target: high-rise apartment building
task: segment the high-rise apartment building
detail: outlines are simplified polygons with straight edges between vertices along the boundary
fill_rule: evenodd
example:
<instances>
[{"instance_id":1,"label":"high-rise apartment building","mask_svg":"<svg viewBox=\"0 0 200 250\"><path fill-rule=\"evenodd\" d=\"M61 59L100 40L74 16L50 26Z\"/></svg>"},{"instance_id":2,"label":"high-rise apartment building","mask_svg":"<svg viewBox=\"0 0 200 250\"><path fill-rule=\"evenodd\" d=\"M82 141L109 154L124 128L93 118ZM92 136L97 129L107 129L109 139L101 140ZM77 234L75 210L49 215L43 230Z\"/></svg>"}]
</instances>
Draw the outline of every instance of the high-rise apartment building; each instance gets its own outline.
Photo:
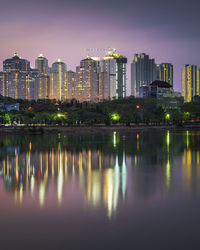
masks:
<instances>
[{"instance_id":1,"label":"high-rise apartment building","mask_svg":"<svg viewBox=\"0 0 200 250\"><path fill-rule=\"evenodd\" d=\"M155 59L150 59L148 54L143 53L141 54L135 54L133 60L131 64L131 95L135 96L139 96L139 90L142 86L151 84L156 78L156 68Z\"/></svg>"},{"instance_id":2,"label":"high-rise apartment building","mask_svg":"<svg viewBox=\"0 0 200 250\"><path fill-rule=\"evenodd\" d=\"M85 59L81 60L80 65L81 66L77 68L79 76L78 77L79 84L82 88L82 94L81 92L82 101L98 101L99 99L99 75L100 71L99 67L100 67L99 61L93 59L89 57L88 57Z\"/></svg>"},{"instance_id":3,"label":"high-rise apartment building","mask_svg":"<svg viewBox=\"0 0 200 250\"><path fill-rule=\"evenodd\" d=\"M3 63L3 71L1 74L1 80L0 91L1 95L14 98L17 99L30 99L31 94L31 90L32 90L34 86L33 85L34 83L31 74L30 66L30 62L25 59L22 59L15 53L13 57L9 59L6 59Z\"/></svg>"},{"instance_id":4,"label":"high-rise apartment building","mask_svg":"<svg viewBox=\"0 0 200 250\"><path fill-rule=\"evenodd\" d=\"M3 62L3 72L9 73L11 72L28 73L29 73L30 69L30 62L25 59L21 59L16 52L13 57L5 60Z\"/></svg>"},{"instance_id":5,"label":"high-rise apartment building","mask_svg":"<svg viewBox=\"0 0 200 250\"><path fill-rule=\"evenodd\" d=\"M70 100L75 99L79 101L80 101L79 94L78 96L79 91L78 86L78 74L77 72L69 71L67 73L67 99Z\"/></svg>"},{"instance_id":6,"label":"high-rise apartment building","mask_svg":"<svg viewBox=\"0 0 200 250\"><path fill-rule=\"evenodd\" d=\"M101 85L102 99L106 99L110 98L111 99L115 98L117 99L121 97L125 97L126 95L126 70L127 58L122 56L121 54L117 54L115 50L113 50L109 49L108 52L107 56L105 56L101 62Z\"/></svg>"},{"instance_id":7,"label":"high-rise apartment building","mask_svg":"<svg viewBox=\"0 0 200 250\"><path fill-rule=\"evenodd\" d=\"M199 96L200 92L200 69L195 65L185 65L182 70L182 92L184 97L184 101L186 102L190 102L194 96Z\"/></svg>"},{"instance_id":8,"label":"high-rise apartment building","mask_svg":"<svg viewBox=\"0 0 200 250\"><path fill-rule=\"evenodd\" d=\"M35 77L34 86L34 98L35 100L42 99L49 99L50 97L50 79L48 75L42 75L44 74L40 75L39 75Z\"/></svg>"},{"instance_id":9,"label":"high-rise apartment building","mask_svg":"<svg viewBox=\"0 0 200 250\"><path fill-rule=\"evenodd\" d=\"M107 73L109 72L102 72L100 73L99 88L99 96L100 100L105 100L110 99L110 95L111 96L115 97L115 91L112 96L111 91L110 84L109 84L111 81L110 77L112 77Z\"/></svg>"},{"instance_id":10,"label":"high-rise apartment building","mask_svg":"<svg viewBox=\"0 0 200 250\"><path fill-rule=\"evenodd\" d=\"M58 61L52 64L51 72L50 77L50 97L51 99L55 99L61 101L63 101L67 99L67 80L66 78L67 68L66 64L59 59L58 60Z\"/></svg>"},{"instance_id":11,"label":"high-rise apartment building","mask_svg":"<svg viewBox=\"0 0 200 250\"><path fill-rule=\"evenodd\" d=\"M163 81L169 83L173 88L173 65L169 63L162 63L158 65L157 66L157 80Z\"/></svg>"},{"instance_id":12,"label":"high-rise apartment building","mask_svg":"<svg viewBox=\"0 0 200 250\"><path fill-rule=\"evenodd\" d=\"M40 54L35 61L35 68L39 70L39 72L45 75L49 74L49 70L47 57L46 59L43 55L44 54Z\"/></svg>"}]
</instances>

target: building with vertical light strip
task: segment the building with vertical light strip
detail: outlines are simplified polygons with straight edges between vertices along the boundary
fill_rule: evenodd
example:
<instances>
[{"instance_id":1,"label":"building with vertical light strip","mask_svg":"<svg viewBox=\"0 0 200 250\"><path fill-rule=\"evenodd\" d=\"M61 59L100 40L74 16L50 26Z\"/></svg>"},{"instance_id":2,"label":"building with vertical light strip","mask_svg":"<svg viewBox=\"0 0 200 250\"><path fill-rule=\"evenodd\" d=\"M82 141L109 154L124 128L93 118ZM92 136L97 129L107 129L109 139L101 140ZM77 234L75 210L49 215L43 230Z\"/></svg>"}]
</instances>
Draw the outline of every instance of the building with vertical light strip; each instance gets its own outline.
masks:
<instances>
[{"instance_id":1,"label":"building with vertical light strip","mask_svg":"<svg viewBox=\"0 0 200 250\"><path fill-rule=\"evenodd\" d=\"M90 101L95 102L99 101L99 81L100 65L99 60L95 60L88 56L86 59L81 60L80 64L81 65L77 67L78 80L77 91L81 94L78 94L78 100L81 101Z\"/></svg>"},{"instance_id":2,"label":"building with vertical light strip","mask_svg":"<svg viewBox=\"0 0 200 250\"><path fill-rule=\"evenodd\" d=\"M3 78L4 80L4 76L3 72L0 72L0 95L4 96L4 86L3 83L4 85L4 81Z\"/></svg>"},{"instance_id":3,"label":"building with vertical light strip","mask_svg":"<svg viewBox=\"0 0 200 250\"><path fill-rule=\"evenodd\" d=\"M35 100L42 99L49 99L50 91L50 79L48 75L40 75L39 73L39 75L35 77L34 92L34 98Z\"/></svg>"},{"instance_id":4,"label":"building with vertical light strip","mask_svg":"<svg viewBox=\"0 0 200 250\"><path fill-rule=\"evenodd\" d=\"M43 73L41 74L45 75L49 74L49 70L47 57L46 59L43 55L44 54L40 54L35 61L35 69L38 69L40 73Z\"/></svg>"},{"instance_id":5,"label":"building with vertical light strip","mask_svg":"<svg viewBox=\"0 0 200 250\"><path fill-rule=\"evenodd\" d=\"M199 87L200 81L200 69L195 65L185 65L182 70L182 93L184 97L184 101L187 102L191 102L194 96L199 96L200 90L200 85Z\"/></svg>"},{"instance_id":6,"label":"building with vertical light strip","mask_svg":"<svg viewBox=\"0 0 200 250\"><path fill-rule=\"evenodd\" d=\"M25 59L21 59L16 52L13 57L9 59L7 59L4 61L3 62L3 72L8 72L6 73L13 72L17 72L28 73L30 70L30 62Z\"/></svg>"},{"instance_id":7,"label":"building with vertical light strip","mask_svg":"<svg viewBox=\"0 0 200 250\"><path fill-rule=\"evenodd\" d=\"M34 84L31 74L30 67L30 62L25 59L21 59L16 52L13 57L9 59L6 59L3 63L3 73L1 73L1 93L2 95L7 97L11 97L15 99L30 99L31 94L30 90L34 88L33 84Z\"/></svg>"},{"instance_id":8,"label":"building with vertical light strip","mask_svg":"<svg viewBox=\"0 0 200 250\"><path fill-rule=\"evenodd\" d=\"M102 95L102 99L110 99L117 98L115 99L126 97L126 70L127 58L121 55L122 54L117 54L115 50L108 49L107 57L106 55L101 62L101 76L102 80L101 83Z\"/></svg>"},{"instance_id":9,"label":"building with vertical light strip","mask_svg":"<svg viewBox=\"0 0 200 250\"><path fill-rule=\"evenodd\" d=\"M79 97L78 92L79 94L78 83L78 74L77 72L69 71L67 73L67 99L70 100L75 99L79 101Z\"/></svg>"},{"instance_id":10,"label":"building with vertical light strip","mask_svg":"<svg viewBox=\"0 0 200 250\"><path fill-rule=\"evenodd\" d=\"M51 99L55 99L59 101L65 101L67 98L67 80L66 78L67 68L66 64L59 59L58 60L58 61L52 64L51 72L50 77L50 97Z\"/></svg>"},{"instance_id":11,"label":"building with vertical light strip","mask_svg":"<svg viewBox=\"0 0 200 250\"><path fill-rule=\"evenodd\" d=\"M163 81L169 83L173 88L173 65L169 63L162 63L158 65L157 66L157 80Z\"/></svg>"},{"instance_id":12,"label":"building with vertical light strip","mask_svg":"<svg viewBox=\"0 0 200 250\"><path fill-rule=\"evenodd\" d=\"M49 75L50 71L47 58L44 57L43 54L40 54L35 61L35 68L33 71L35 72L34 77L35 75L35 83L34 94L34 98L35 100L42 99L49 99L50 97L50 77Z\"/></svg>"}]
</instances>

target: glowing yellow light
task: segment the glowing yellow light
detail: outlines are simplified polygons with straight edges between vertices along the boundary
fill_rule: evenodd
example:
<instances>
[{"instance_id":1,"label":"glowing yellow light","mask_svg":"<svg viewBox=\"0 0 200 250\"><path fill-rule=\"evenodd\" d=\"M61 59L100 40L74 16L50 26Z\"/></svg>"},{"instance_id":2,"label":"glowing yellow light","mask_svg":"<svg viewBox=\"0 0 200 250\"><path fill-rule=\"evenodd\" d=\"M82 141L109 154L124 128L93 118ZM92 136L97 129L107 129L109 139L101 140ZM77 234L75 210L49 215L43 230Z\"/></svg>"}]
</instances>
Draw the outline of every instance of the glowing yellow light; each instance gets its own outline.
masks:
<instances>
[{"instance_id":1,"label":"glowing yellow light","mask_svg":"<svg viewBox=\"0 0 200 250\"><path fill-rule=\"evenodd\" d=\"M42 181L40 182L39 193L39 202L41 207L43 207L45 200L45 185L44 181Z\"/></svg>"},{"instance_id":2,"label":"glowing yellow light","mask_svg":"<svg viewBox=\"0 0 200 250\"><path fill-rule=\"evenodd\" d=\"M66 114L63 114L59 113L58 112L57 117L62 118L60 117L66 118Z\"/></svg>"},{"instance_id":3,"label":"glowing yellow light","mask_svg":"<svg viewBox=\"0 0 200 250\"><path fill-rule=\"evenodd\" d=\"M60 144L59 146L60 151L59 154L59 171L57 183L57 190L58 200L59 206L62 202L62 196L63 188L64 180L63 171L63 167L62 154Z\"/></svg>"},{"instance_id":4,"label":"glowing yellow light","mask_svg":"<svg viewBox=\"0 0 200 250\"><path fill-rule=\"evenodd\" d=\"M20 203L22 203L23 199L23 185L21 183L20 186L19 195Z\"/></svg>"},{"instance_id":5,"label":"glowing yellow light","mask_svg":"<svg viewBox=\"0 0 200 250\"><path fill-rule=\"evenodd\" d=\"M108 217L111 218L113 210L113 198L114 186L113 173L113 169L109 168L110 169L106 169L104 175L104 201L107 207L107 209Z\"/></svg>"},{"instance_id":6,"label":"glowing yellow light","mask_svg":"<svg viewBox=\"0 0 200 250\"><path fill-rule=\"evenodd\" d=\"M166 183L168 189L170 186L171 171L170 163L169 159L168 159L166 167Z\"/></svg>"},{"instance_id":7,"label":"glowing yellow light","mask_svg":"<svg viewBox=\"0 0 200 250\"><path fill-rule=\"evenodd\" d=\"M185 119L189 119L190 117L190 113L188 112L184 112L184 117Z\"/></svg>"},{"instance_id":8,"label":"glowing yellow light","mask_svg":"<svg viewBox=\"0 0 200 250\"><path fill-rule=\"evenodd\" d=\"M31 183L31 194L33 197L34 187L35 183L34 176L32 174L30 185Z\"/></svg>"},{"instance_id":9,"label":"glowing yellow light","mask_svg":"<svg viewBox=\"0 0 200 250\"><path fill-rule=\"evenodd\" d=\"M168 112L165 116L166 121L167 120L170 120L170 114Z\"/></svg>"},{"instance_id":10,"label":"glowing yellow light","mask_svg":"<svg viewBox=\"0 0 200 250\"><path fill-rule=\"evenodd\" d=\"M114 131L113 134L113 143L114 147L116 147L116 143L117 145L116 140L116 131Z\"/></svg>"},{"instance_id":11,"label":"glowing yellow light","mask_svg":"<svg viewBox=\"0 0 200 250\"><path fill-rule=\"evenodd\" d=\"M187 149L189 146L190 141L189 136L189 131L187 131L186 134L186 141Z\"/></svg>"},{"instance_id":12,"label":"glowing yellow light","mask_svg":"<svg viewBox=\"0 0 200 250\"><path fill-rule=\"evenodd\" d=\"M167 133L167 137L166 139L167 149L169 153L170 140L170 133L168 129Z\"/></svg>"},{"instance_id":13,"label":"glowing yellow light","mask_svg":"<svg viewBox=\"0 0 200 250\"><path fill-rule=\"evenodd\" d=\"M111 119L111 120L115 121L119 121L120 119L120 115L117 113L113 113L110 115Z\"/></svg>"}]
</instances>

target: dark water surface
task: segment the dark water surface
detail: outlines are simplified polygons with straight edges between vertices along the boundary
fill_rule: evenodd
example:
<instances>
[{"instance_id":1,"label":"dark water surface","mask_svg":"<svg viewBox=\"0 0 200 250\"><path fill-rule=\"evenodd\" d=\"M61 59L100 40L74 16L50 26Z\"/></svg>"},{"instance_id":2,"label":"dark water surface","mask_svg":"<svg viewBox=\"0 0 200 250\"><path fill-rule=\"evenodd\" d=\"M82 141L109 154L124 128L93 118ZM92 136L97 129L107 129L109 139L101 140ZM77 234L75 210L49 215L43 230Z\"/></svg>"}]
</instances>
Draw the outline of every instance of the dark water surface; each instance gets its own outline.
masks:
<instances>
[{"instance_id":1,"label":"dark water surface","mask_svg":"<svg viewBox=\"0 0 200 250\"><path fill-rule=\"evenodd\" d=\"M0 249L31 249L132 249L200 249L200 131L158 130L150 130L135 132L102 132L95 134L77 134L59 133L39 135L0 135Z\"/></svg>"}]
</instances>

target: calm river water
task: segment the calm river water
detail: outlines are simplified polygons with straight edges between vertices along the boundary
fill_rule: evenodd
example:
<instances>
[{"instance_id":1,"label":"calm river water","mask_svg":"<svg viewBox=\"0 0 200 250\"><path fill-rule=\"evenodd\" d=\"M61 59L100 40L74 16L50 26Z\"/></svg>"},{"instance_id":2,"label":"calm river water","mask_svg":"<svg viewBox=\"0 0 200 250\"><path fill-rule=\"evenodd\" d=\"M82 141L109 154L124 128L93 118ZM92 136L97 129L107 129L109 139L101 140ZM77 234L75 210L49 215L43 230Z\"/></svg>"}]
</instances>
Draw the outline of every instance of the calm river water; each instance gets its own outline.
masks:
<instances>
[{"instance_id":1,"label":"calm river water","mask_svg":"<svg viewBox=\"0 0 200 250\"><path fill-rule=\"evenodd\" d=\"M100 132L91 134L50 133L42 135L13 134L0 136L0 249L19 249L23 250L42 249L133 249L200 249L200 131L164 130L146 130L148 131L118 132Z\"/></svg>"}]
</instances>

